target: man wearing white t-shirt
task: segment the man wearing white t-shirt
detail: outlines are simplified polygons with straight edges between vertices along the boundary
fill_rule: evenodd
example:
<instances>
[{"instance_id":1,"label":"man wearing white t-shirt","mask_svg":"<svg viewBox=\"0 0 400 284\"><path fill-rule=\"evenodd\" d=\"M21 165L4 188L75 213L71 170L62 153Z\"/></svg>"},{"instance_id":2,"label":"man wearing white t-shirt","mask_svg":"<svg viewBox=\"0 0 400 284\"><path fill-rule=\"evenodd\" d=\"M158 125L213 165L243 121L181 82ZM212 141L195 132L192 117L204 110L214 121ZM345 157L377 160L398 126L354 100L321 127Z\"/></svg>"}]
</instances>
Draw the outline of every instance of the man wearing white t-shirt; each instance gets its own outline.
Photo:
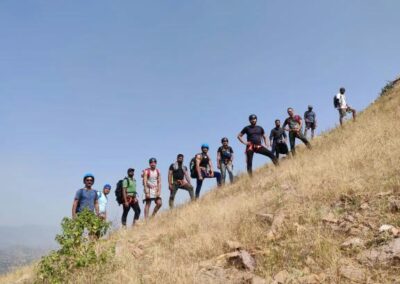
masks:
<instances>
[{"instance_id":1,"label":"man wearing white t-shirt","mask_svg":"<svg viewBox=\"0 0 400 284\"><path fill-rule=\"evenodd\" d=\"M145 169L143 172L143 180L145 199L143 200L145 203L144 214L146 219L148 218L150 209L151 201L154 201L156 205L152 214L153 217L162 206L161 191L161 182L160 171L156 168L157 162L156 158L151 158L149 161L150 168Z\"/></svg>"},{"instance_id":2,"label":"man wearing white t-shirt","mask_svg":"<svg viewBox=\"0 0 400 284\"><path fill-rule=\"evenodd\" d=\"M341 87L343 88L340 88L339 92L336 96L337 102L338 102L337 107L339 114L339 119L341 126L343 123L343 119L346 115L348 113L352 113L353 119L354 122L356 119L356 110L352 108L347 104L345 94L345 88Z\"/></svg>"}]
</instances>

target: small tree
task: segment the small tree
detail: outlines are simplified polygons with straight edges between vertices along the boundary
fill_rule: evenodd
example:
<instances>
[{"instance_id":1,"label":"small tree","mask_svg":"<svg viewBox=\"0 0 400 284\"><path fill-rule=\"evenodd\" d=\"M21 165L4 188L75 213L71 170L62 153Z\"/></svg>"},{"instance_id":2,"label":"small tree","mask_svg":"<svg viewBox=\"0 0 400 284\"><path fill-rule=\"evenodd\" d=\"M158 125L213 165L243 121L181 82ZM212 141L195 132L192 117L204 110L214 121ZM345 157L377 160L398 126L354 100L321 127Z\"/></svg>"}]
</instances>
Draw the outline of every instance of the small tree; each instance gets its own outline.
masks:
<instances>
[{"instance_id":1,"label":"small tree","mask_svg":"<svg viewBox=\"0 0 400 284\"><path fill-rule=\"evenodd\" d=\"M96 253L95 244L98 239L105 235L111 224L96 216L86 208L74 219L65 217L62 221L62 233L56 236L56 241L60 244L61 248L57 251L52 251L49 255L42 258L38 266L37 282L62 283L67 276L75 271L77 268L86 267L91 265L105 262L107 256L107 252Z\"/></svg>"}]
</instances>

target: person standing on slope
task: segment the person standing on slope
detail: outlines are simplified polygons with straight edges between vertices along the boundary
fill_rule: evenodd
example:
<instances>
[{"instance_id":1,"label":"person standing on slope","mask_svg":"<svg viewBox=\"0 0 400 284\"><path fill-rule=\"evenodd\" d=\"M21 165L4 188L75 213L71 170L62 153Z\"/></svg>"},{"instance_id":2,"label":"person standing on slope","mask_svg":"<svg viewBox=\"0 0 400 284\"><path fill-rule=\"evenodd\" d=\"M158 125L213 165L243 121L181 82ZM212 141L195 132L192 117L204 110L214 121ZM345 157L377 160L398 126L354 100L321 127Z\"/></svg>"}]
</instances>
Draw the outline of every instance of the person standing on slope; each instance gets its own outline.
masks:
<instances>
[{"instance_id":1,"label":"person standing on slope","mask_svg":"<svg viewBox=\"0 0 400 284\"><path fill-rule=\"evenodd\" d=\"M308 105L308 109L304 114L305 127L304 134L304 135L307 139L307 133L308 129L311 129L311 139L315 138L314 137L315 130L317 126L316 114L315 113L313 110L313 106L312 105Z\"/></svg>"},{"instance_id":2,"label":"person standing on slope","mask_svg":"<svg viewBox=\"0 0 400 284\"><path fill-rule=\"evenodd\" d=\"M237 137L242 144L246 145L246 154L247 170L249 175L252 175L252 165L253 157L254 153L263 154L261 155L267 156L271 159L274 165L278 165L278 160L272 152L265 147L267 144L267 140L264 129L260 126L256 125L257 123L257 116L253 113L249 118L250 125L244 127ZM247 141L244 141L243 137L246 133ZM265 145L263 146L263 141Z\"/></svg>"},{"instance_id":3,"label":"person standing on slope","mask_svg":"<svg viewBox=\"0 0 400 284\"><path fill-rule=\"evenodd\" d=\"M230 183L233 183L233 165L234 153L232 148L228 144L229 142L227 137L225 137L221 139L222 146L219 147L217 151L217 166L221 171L222 184L224 185L225 183L226 176L226 172L228 172L230 181Z\"/></svg>"},{"instance_id":4,"label":"person standing on slope","mask_svg":"<svg viewBox=\"0 0 400 284\"><path fill-rule=\"evenodd\" d=\"M221 175L218 171L214 171L211 159L208 154L209 146L208 144L202 144L201 146L201 150L202 152L196 155L195 163L196 163L195 167L197 173L195 198L199 198L203 182L205 178L216 178L217 182L217 186L221 186Z\"/></svg>"},{"instance_id":5,"label":"person standing on slope","mask_svg":"<svg viewBox=\"0 0 400 284\"><path fill-rule=\"evenodd\" d=\"M122 226L126 228L126 223L128 214L131 208L134 212L134 216L132 224L133 227L138 219L139 219L141 211L138 200L137 195L137 191L136 186L137 188L136 180L134 177L135 169L130 167L127 171L127 177L124 178L122 182L123 204L123 213L121 219Z\"/></svg>"},{"instance_id":6,"label":"person standing on slope","mask_svg":"<svg viewBox=\"0 0 400 284\"><path fill-rule=\"evenodd\" d=\"M87 173L83 178L83 182L86 187L79 189L76 193L73 204L72 209L72 218L75 218L77 214L81 212L86 208L95 213L99 216L99 208L97 190L92 189L95 179L93 174Z\"/></svg>"},{"instance_id":7,"label":"person standing on slope","mask_svg":"<svg viewBox=\"0 0 400 284\"><path fill-rule=\"evenodd\" d=\"M188 168L183 164L184 158L184 154L178 154L176 162L170 165L168 179L170 192L169 205L170 209L174 208L174 199L177 192L179 188L183 189L189 192L190 197L193 202L194 198L194 192L189 173L188 172Z\"/></svg>"},{"instance_id":8,"label":"person standing on slope","mask_svg":"<svg viewBox=\"0 0 400 284\"><path fill-rule=\"evenodd\" d=\"M99 212L99 217L104 220L108 219L107 218L107 213L106 206L107 208L108 199L107 195L109 194L111 190L111 186L110 184L106 184L103 188L103 191L99 191L97 192L98 196Z\"/></svg>"},{"instance_id":9,"label":"person standing on slope","mask_svg":"<svg viewBox=\"0 0 400 284\"><path fill-rule=\"evenodd\" d=\"M154 158L149 158L149 165L151 166L143 171L143 180L145 199L142 201L145 202L145 206L144 213L145 219L148 219L151 202L154 201L155 203L155 207L151 216L154 217L162 205L161 192L161 178L159 169L156 168L157 164L157 160Z\"/></svg>"},{"instance_id":10,"label":"person standing on slope","mask_svg":"<svg viewBox=\"0 0 400 284\"><path fill-rule=\"evenodd\" d=\"M307 148L311 149L311 145L308 140L304 136L301 131L302 125L302 120L300 116L294 114L294 110L291 107L287 109L287 112L289 116L285 121L282 127L286 129L285 130L289 131L289 139L291 151L292 155L295 155L295 139L297 138L301 140L307 147ZM288 126L288 128L284 127Z\"/></svg>"},{"instance_id":11,"label":"person standing on slope","mask_svg":"<svg viewBox=\"0 0 400 284\"><path fill-rule=\"evenodd\" d=\"M352 113L353 121L356 121L356 110L352 108L347 104L346 99L345 92L345 88L341 87L339 91L335 98L335 106L338 110L339 114L339 120L341 127L343 124L343 119L346 115L348 113Z\"/></svg>"},{"instance_id":12,"label":"person standing on slope","mask_svg":"<svg viewBox=\"0 0 400 284\"><path fill-rule=\"evenodd\" d=\"M287 142L287 136L285 131L281 126L280 120L276 118L275 123L275 128L272 129L270 133L269 140L270 138L270 145L272 153L274 153L277 159L279 159L279 153L286 154L288 153Z\"/></svg>"}]
</instances>

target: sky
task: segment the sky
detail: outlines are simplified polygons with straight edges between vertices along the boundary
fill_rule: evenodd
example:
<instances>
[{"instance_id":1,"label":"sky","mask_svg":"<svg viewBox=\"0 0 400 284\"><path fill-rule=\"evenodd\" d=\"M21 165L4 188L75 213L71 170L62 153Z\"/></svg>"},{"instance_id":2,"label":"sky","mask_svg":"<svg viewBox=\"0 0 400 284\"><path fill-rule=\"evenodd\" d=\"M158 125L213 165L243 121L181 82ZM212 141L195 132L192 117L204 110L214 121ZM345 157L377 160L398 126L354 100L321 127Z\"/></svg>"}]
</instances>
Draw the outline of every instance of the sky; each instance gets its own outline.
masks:
<instances>
[{"instance_id":1,"label":"sky","mask_svg":"<svg viewBox=\"0 0 400 284\"><path fill-rule=\"evenodd\" d=\"M303 114L309 104L313 105L318 117L318 134L338 124L338 115L331 100L341 86L345 86L349 104L360 111L374 101L385 84L400 74L400 44L398 15L400 0L278 1L217 1L213 0L183 1L25 1L3 0L0 5L0 160L1 197L0 202L0 225L58 225L64 216L70 216L74 193L83 186L82 176L89 171L96 176L95 188L100 190L105 183L114 184L126 175L126 168L135 167L139 193L144 197L138 173L148 166L149 157L157 157L163 180L163 210L168 208L167 171L178 153L184 153L186 165L204 143L209 143L214 165L221 137L228 137L236 155L234 172L239 173L245 170L244 148L235 137L248 122L248 114L258 114L258 123L269 133L276 118L285 119L287 107L293 107L297 113ZM109 209L110 219L118 223L122 210L116 205L114 195L111 191ZM188 201L188 192L179 191L176 198L176 204ZM254 165L258 167L269 161L266 157L255 155ZM206 180L202 193L215 186L215 180ZM128 218L133 219L133 211Z\"/></svg>"}]
</instances>

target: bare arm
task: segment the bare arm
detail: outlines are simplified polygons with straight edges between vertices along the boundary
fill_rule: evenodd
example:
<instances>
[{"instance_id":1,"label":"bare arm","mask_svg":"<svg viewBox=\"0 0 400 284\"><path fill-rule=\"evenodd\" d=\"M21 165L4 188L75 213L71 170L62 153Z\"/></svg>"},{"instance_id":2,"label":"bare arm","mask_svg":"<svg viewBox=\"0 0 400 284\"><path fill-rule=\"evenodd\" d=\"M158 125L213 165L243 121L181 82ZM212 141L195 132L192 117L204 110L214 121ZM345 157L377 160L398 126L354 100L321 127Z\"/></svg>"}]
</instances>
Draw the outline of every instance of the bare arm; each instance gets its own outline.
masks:
<instances>
[{"instance_id":1,"label":"bare arm","mask_svg":"<svg viewBox=\"0 0 400 284\"><path fill-rule=\"evenodd\" d=\"M157 178L158 182L158 192L157 193L159 197L161 194L161 174L159 173Z\"/></svg>"},{"instance_id":2,"label":"bare arm","mask_svg":"<svg viewBox=\"0 0 400 284\"><path fill-rule=\"evenodd\" d=\"M220 164L221 156L220 152L218 150L217 152L217 166Z\"/></svg>"},{"instance_id":3,"label":"bare arm","mask_svg":"<svg viewBox=\"0 0 400 284\"><path fill-rule=\"evenodd\" d=\"M99 206L97 198L95 201L95 211L96 215L99 215Z\"/></svg>"},{"instance_id":4,"label":"bare arm","mask_svg":"<svg viewBox=\"0 0 400 284\"><path fill-rule=\"evenodd\" d=\"M150 195L149 189L147 185L147 179L148 181L147 173L148 172L144 171L143 176L143 181L144 189L146 197L148 197L149 193Z\"/></svg>"},{"instance_id":5,"label":"bare arm","mask_svg":"<svg viewBox=\"0 0 400 284\"><path fill-rule=\"evenodd\" d=\"M173 173L170 169L168 175L168 181L170 189L171 189L171 187L173 183Z\"/></svg>"},{"instance_id":6,"label":"bare arm","mask_svg":"<svg viewBox=\"0 0 400 284\"><path fill-rule=\"evenodd\" d=\"M263 137L263 140L266 147L268 147L267 142L268 140L266 135L265 134L261 137Z\"/></svg>"},{"instance_id":7,"label":"bare arm","mask_svg":"<svg viewBox=\"0 0 400 284\"><path fill-rule=\"evenodd\" d=\"M211 174L213 174L214 170L213 171L213 167L211 159L209 157L209 165Z\"/></svg>"},{"instance_id":8,"label":"bare arm","mask_svg":"<svg viewBox=\"0 0 400 284\"><path fill-rule=\"evenodd\" d=\"M124 187L122 192L123 194L123 199L125 203L128 203L127 198L127 189L128 188Z\"/></svg>"},{"instance_id":9,"label":"bare arm","mask_svg":"<svg viewBox=\"0 0 400 284\"><path fill-rule=\"evenodd\" d=\"M201 171L200 167L201 157L200 155L196 155L196 167L199 179L200 177L201 179Z\"/></svg>"},{"instance_id":10,"label":"bare arm","mask_svg":"<svg viewBox=\"0 0 400 284\"><path fill-rule=\"evenodd\" d=\"M76 199L75 198L73 203L72 210L72 218L74 219L76 216L76 212L78 205L78 200Z\"/></svg>"},{"instance_id":11,"label":"bare arm","mask_svg":"<svg viewBox=\"0 0 400 284\"><path fill-rule=\"evenodd\" d=\"M186 181L190 184L191 184L191 180L190 176L188 172L188 170L185 171L185 175Z\"/></svg>"},{"instance_id":12,"label":"bare arm","mask_svg":"<svg viewBox=\"0 0 400 284\"><path fill-rule=\"evenodd\" d=\"M239 141L243 144L247 146L248 144L248 142L246 141L244 141L243 136L245 134L239 133L237 137Z\"/></svg>"}]
</instances>

